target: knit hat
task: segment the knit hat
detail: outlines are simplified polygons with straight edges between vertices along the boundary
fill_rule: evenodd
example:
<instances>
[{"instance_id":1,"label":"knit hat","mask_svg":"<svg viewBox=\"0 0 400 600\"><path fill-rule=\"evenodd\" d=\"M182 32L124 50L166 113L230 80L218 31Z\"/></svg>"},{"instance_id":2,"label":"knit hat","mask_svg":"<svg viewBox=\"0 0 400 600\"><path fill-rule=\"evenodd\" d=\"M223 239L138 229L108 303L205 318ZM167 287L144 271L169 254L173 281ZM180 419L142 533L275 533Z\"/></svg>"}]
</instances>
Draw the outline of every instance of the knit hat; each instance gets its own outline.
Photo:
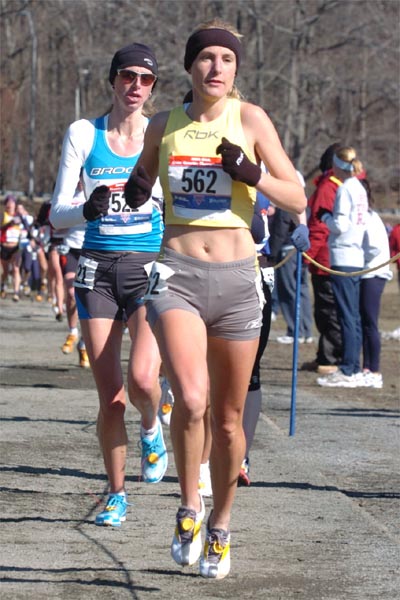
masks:
<instances>
[{"instance_id":1,"label":"knit hat","mask_svg":"<svg viewBox=\"0 0 400 600\"><path fill-rule=\"evenodd\" d=\"M109 75L109 80L112 86L118 70L130 66L139 66L147 68L156 76L158 73L158 65L153 50L149 47L143 44L137 43L133 43L118 50L115 54L112 60Z\"/></svg>"}]
</instances>

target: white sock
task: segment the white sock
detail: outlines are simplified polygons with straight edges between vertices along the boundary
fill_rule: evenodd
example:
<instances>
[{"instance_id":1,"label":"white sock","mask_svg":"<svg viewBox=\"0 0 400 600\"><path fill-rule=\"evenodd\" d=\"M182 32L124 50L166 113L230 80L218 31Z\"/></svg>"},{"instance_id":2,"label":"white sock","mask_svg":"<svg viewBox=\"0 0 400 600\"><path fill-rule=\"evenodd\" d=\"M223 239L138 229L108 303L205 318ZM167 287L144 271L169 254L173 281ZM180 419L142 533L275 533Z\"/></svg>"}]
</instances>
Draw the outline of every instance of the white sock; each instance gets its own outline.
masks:
<instances>
[{"instance_id":1,"label":"white sock","mask_svg":"<svg viewBox=\"0 0 400 600\"><path fill-rule=\"evenodd\" d=\"M70 329L70 334L73 335L78 336L78 329L75 327L71 328Z\"/></svg>"},{"instance_id":2,"label":"white sock","mask_svg":"<svg viewBox=\"0 0 400 600\"><path fill-rule=\"evenodd\" d=\"M127 495L124 489L123 491L111 494L114 495L116 495L121 496L125 498L127 497Z\"/></svg>"},{"instance_id":3,"label":"white sock","mask_svg":"<svg viewBox=\"0 0 400 600\"><path fill-rule=\"evenodd\" d=\"M152 441L155 437L158 429L157 424L156 426L148 430L144 429L142 425L141 428L141 433L142 437L144 437L148 438L149 441Z\"/></svg>"}]
</instances>

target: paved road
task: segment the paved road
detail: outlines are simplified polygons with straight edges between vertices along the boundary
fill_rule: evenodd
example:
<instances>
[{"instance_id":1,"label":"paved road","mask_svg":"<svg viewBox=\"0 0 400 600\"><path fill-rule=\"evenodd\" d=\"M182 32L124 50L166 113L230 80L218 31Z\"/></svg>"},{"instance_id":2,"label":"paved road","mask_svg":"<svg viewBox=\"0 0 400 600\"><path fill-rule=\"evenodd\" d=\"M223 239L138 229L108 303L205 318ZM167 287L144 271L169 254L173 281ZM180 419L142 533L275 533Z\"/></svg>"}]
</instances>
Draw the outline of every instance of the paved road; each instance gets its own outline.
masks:
<instances>
[{"instance_id":1,"label":"paved road","mask_svg":"<svg viewBox=\"0 0 400 600\"><path fill-rule=\"evenodd\" d=\"M252 487L238 490L232 523L232 572L223 582L206 581L199 577L195 567L182 570L174 564L168 553L178 501L178 488L172 453L166 478L156 486L139 482L138 417L132 407L127 414L130 440L128 488L132 504L127 521L119 531L94 527L93 518L107 489L95 433L97 397L90 372L79 369L76 356L64 356L60 350L67 326L56 322L48 305L22 301L16 305L5 299L0 305L1 380L1 449L0 460L1 482L1 599L95 599L176 600L180 599L325 600L393 600L399 598L399 466L398 401L379 403L379 391L363 390L329 391L306 383L301 374L297 396L297 435L288 437L290 386L280 375L279 368L263 367L264 380L271 382L264 390L264 405L252 456ZM124 342L123 359L126 363L128 344ZM398 396L399 388L393 387L388 393ZM394 351L399 352L398 342L392 342Z\"/></svg>"}]
</instances>

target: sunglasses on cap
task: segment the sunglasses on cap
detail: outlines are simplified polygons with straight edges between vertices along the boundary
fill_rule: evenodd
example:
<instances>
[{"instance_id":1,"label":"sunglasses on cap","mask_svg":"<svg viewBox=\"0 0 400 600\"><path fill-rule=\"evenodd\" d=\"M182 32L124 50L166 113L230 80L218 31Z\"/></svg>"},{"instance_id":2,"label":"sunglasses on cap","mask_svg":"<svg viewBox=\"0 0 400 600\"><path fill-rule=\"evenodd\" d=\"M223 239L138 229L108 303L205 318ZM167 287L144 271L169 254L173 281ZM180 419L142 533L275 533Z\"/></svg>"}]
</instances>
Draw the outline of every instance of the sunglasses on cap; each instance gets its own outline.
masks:
<instances>
[{"instance_id":1,"label":"sunglasses on cap","mask_svg":"<svg viewBox=\"0 0 400 600\"><path fill-rule=\"evenodd\" d=\"M135 82L139 78L142 85L147 86L154 84L157 79L157 76L151 73L139 73L133 70L125 69L118 69L116 73L120 76L123 83L127 83L131 84Z\"/></svg>"}]
</instances>

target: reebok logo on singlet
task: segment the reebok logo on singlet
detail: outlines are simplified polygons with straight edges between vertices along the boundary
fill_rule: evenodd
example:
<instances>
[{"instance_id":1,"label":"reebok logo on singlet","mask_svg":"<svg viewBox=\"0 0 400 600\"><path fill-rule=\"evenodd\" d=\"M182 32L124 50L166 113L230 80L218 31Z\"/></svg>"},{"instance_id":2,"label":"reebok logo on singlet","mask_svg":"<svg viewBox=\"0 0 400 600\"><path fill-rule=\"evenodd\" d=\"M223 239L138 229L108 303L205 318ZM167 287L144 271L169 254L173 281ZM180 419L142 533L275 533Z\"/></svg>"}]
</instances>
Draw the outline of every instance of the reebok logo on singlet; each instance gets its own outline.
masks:
<instances>
[{"instance_id":1,"label":"reebok logo on singlet","mask_svg":"<svg viewBox=\"0 0 400 600\"><path fill-rule=\"evenodd\" d=\"M220 137L218 131L208 132L193 130L189 130L185 132L184 139L197 140L204 140L214 138L219 141Z\"/></svg>"}]
</instances>

